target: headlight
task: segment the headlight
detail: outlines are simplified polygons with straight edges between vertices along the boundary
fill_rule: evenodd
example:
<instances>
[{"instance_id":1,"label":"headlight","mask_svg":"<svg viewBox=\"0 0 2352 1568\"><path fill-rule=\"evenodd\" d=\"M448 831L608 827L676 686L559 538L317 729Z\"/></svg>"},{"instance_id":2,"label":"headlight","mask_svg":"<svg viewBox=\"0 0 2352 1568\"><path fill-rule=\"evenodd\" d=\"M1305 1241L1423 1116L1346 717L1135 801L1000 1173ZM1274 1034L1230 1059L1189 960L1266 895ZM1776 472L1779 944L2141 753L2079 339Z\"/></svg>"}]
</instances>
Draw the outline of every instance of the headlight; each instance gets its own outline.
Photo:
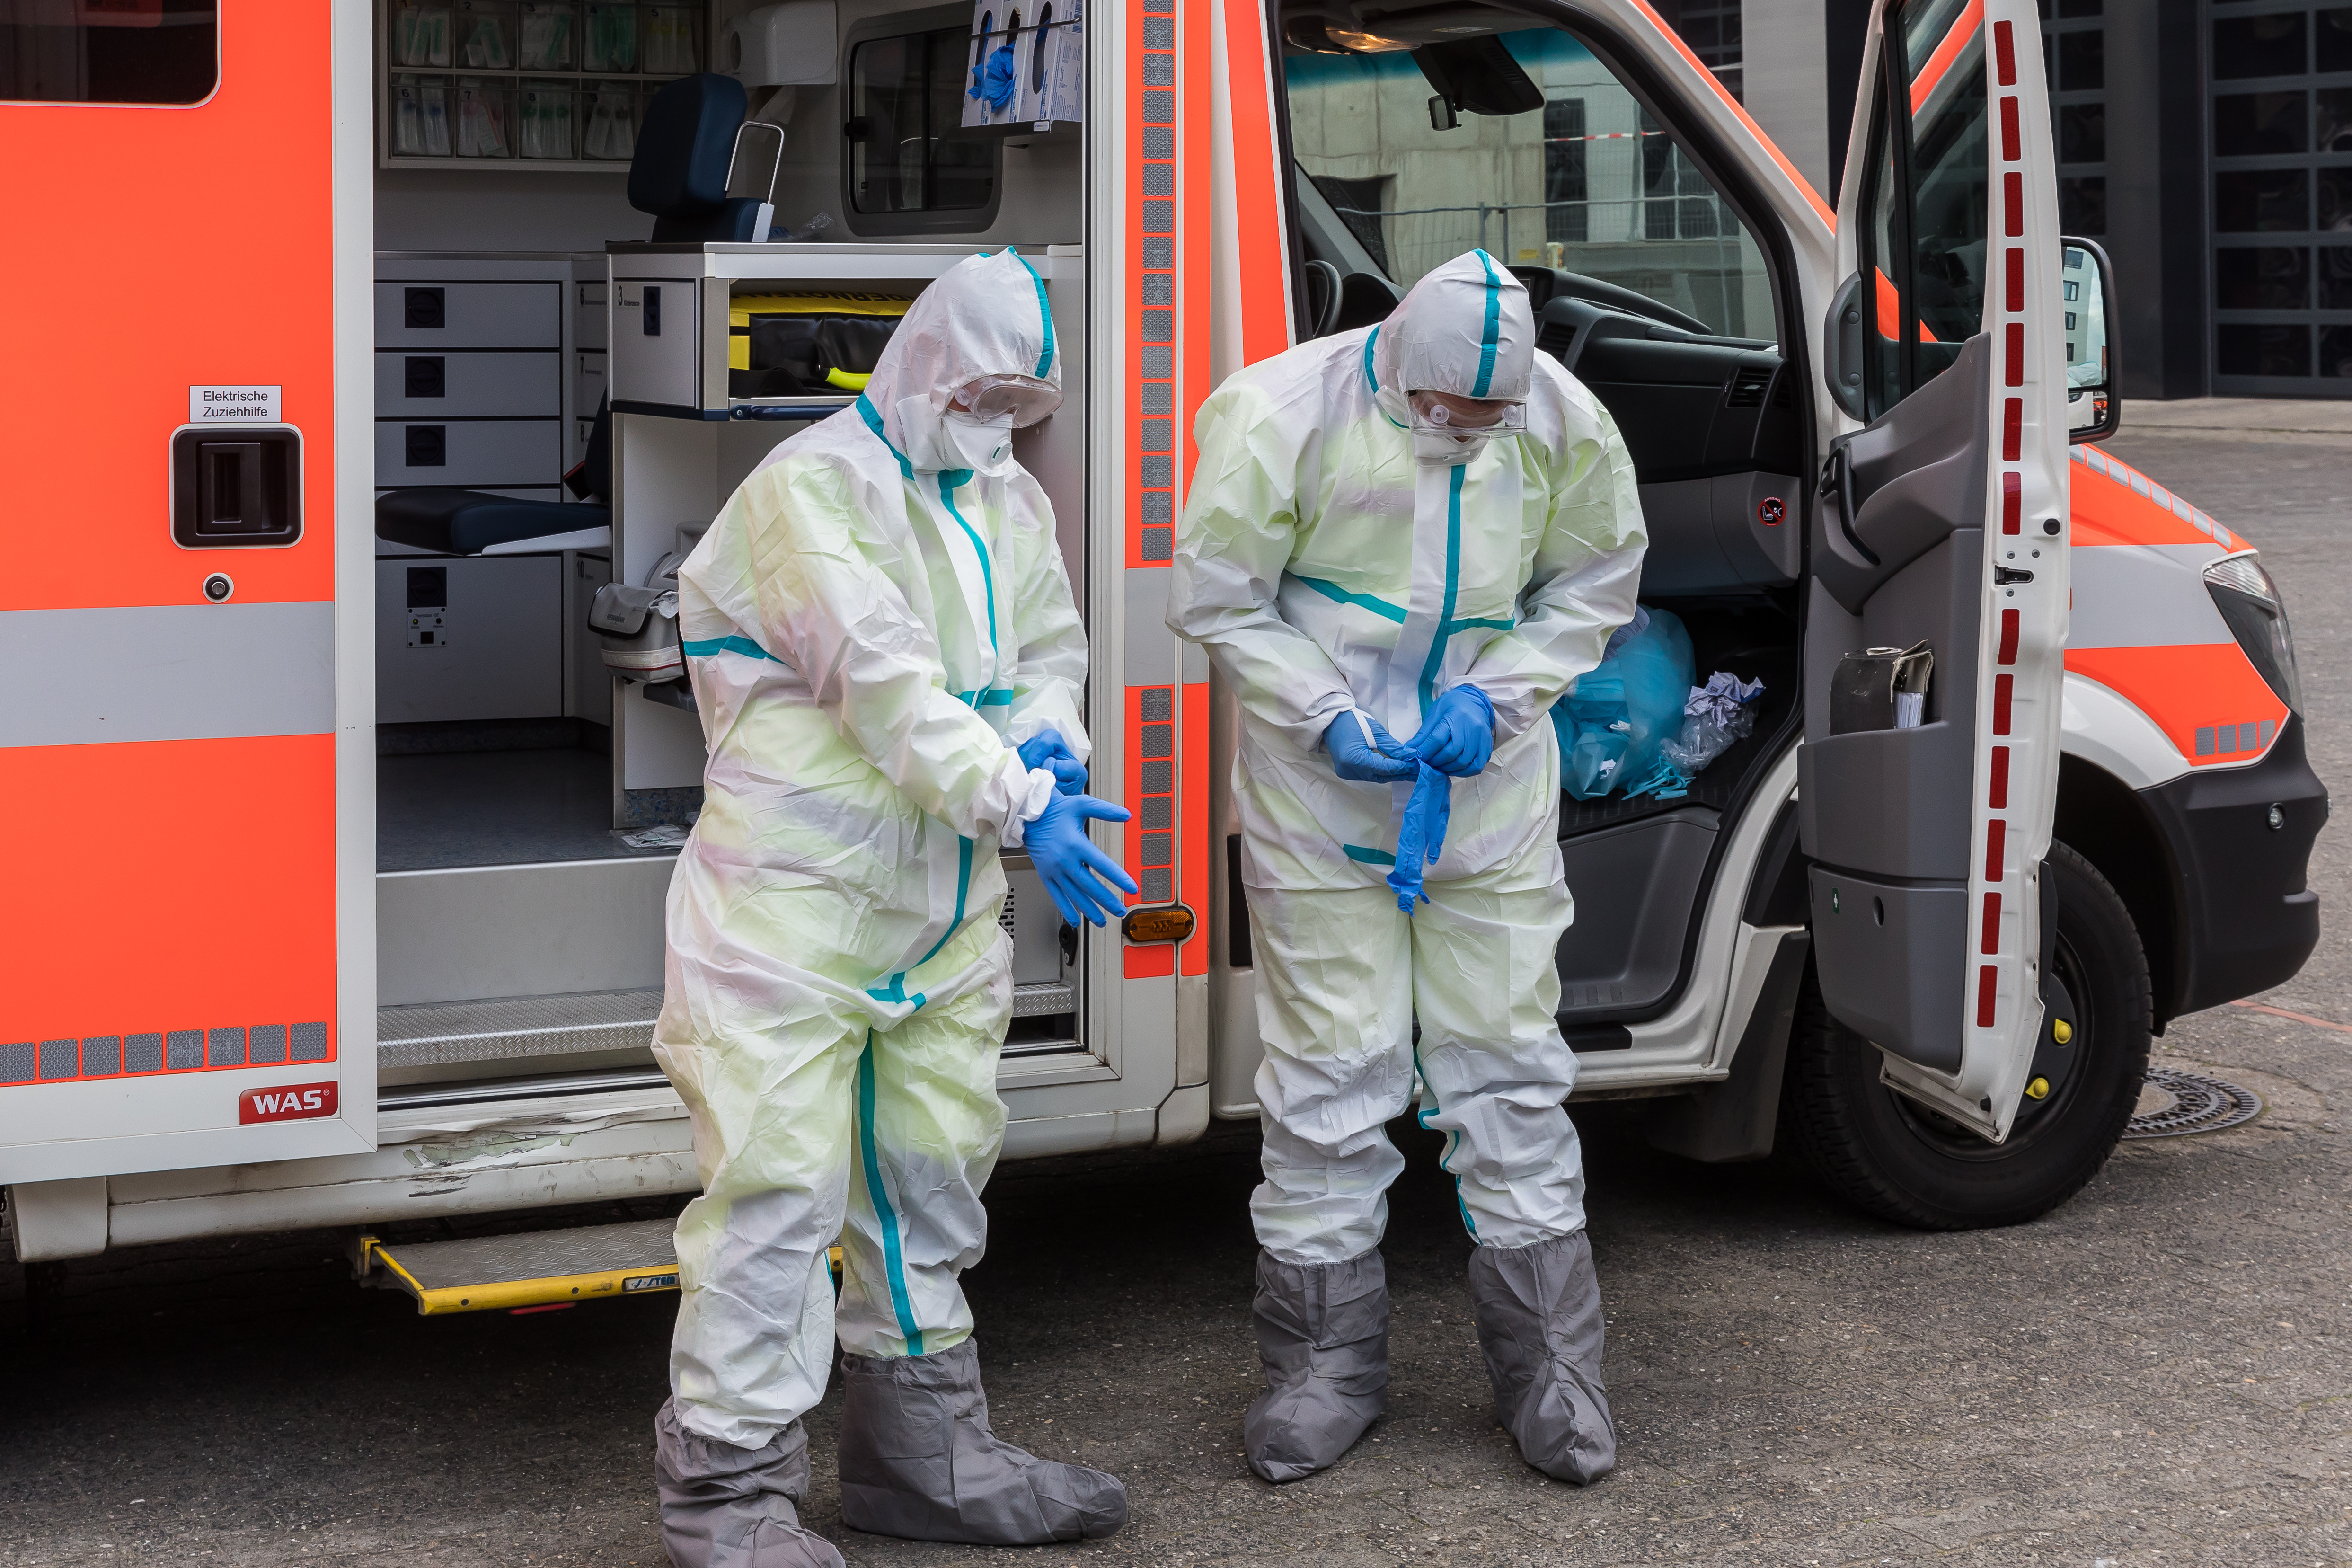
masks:
<instances>
[{"instance_id":1,"label":"headlight","mask_svg":"<svg viewBox=\"0 0 2352 1568\"><path fill-rule=\"evenodd\" d=\"M2241 647L2274 692L2292 710L2301 712L2299 677L2287 616L2276 584L2253 554L2225 558L2208 566L2202 573L2208 590Z\"/></svg>"}]
</instances>

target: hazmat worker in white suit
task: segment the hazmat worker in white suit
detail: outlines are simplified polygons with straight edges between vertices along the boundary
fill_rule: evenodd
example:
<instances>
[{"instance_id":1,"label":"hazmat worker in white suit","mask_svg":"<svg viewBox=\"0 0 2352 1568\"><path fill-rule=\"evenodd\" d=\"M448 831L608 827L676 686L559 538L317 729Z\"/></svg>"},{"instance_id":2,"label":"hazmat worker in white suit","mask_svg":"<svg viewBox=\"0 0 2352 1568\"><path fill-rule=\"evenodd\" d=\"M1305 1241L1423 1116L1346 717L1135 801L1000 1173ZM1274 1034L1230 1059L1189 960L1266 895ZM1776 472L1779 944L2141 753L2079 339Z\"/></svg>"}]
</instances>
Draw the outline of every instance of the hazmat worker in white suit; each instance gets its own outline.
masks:
<instances>
[{"instance_id":1,"label":"hazmat worker in white suit","mask_svg":"<svg viewBox=\"0 0 2352 1568\"><path fill-rule=\"evenodd\" d=\"M1044 491L1011 456L1012 430L1048 416L1060 399L1060 364L1043 283L1011 250L959 262L911 306L855 405L786 440L742 483L678 573L680 637L709 749L704 805L669 888L666 993L654 1050L689 1109L702 1191L677 1224L681 1299L656 1449L665 1542L679 1568L838 1568L840 1554L798 1521L810 1472L802 1415L822 1397L838 1334L845 1387L839 1458L844 1520L856 1528L918 1539L1010 1545L1108 1535L1126 1520L1125 1491L1110 1475L1037 1458L992 1435L960 1273L982 1258L987 1223L980 1194L1000 1151L1005 1112L995 1080L1013 993L1000 849L1025 849L1066 920L1118 914L1136 884L1087 838L1086 823L1128 814L1083 794L1088 742L1080 713L1087 651ZM837 1237L844 1251L838 1307L825 1258Z\"/></svg>"},{"instance_id":2,"label":"hazmat worker in white suit","mask_svg":"<svg viewBox=\"0 0 2352 1568\"><path fill-rule=\"evenodd\" d=\"M1500 1419L1539 1470L1583 1484L1614 1465L1614 1435L1601 1374L1601 1314L1583 1213L1580 1149L1564 1107L1576 1065L1557 1025L1556 942L1574 914L1557 844L1560 760L1549 710L1633 616L1645 537L1631 458L1606 409L1535 342L1524 286L1481 251L1427 273L1381 326L1310 342L1234 374L1203 403L1194 427L1200 458L1176 542L1168 625L1204 648L1241 707L1241 738L1233 774L1255 948L1265 1178L1250 1205L1260 1243L1255 1318L1267 1385L1244 1423L1248 1461L1266 1479L1293 1480L1334 1463L1384 1407L1386 1383L1385 1191L1404 1165L1383 1131L1421 1081L1420 1122L1441 1133L1472 1249L1472 1303Z\"/></svg>"}]
</instances>

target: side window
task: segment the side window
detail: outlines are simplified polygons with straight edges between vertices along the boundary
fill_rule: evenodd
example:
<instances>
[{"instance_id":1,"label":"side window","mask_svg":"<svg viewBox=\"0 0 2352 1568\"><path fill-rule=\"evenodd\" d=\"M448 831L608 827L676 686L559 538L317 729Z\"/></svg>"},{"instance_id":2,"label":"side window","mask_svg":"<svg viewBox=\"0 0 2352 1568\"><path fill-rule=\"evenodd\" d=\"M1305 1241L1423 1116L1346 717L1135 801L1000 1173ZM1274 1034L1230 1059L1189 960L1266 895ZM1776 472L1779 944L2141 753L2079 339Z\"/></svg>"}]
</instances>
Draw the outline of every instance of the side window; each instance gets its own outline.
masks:
<instances>
[{"instance_id":1,"label":"side window","mask_svg":"<svg viewBox=\"0 0 2352 1568\"><path fill-rule=\"evenodd\" d=\"M209 97L218 80L218 0L80 0L80 4L0 0L0 100L131 104L194 104Z\"/></svg>"},{"instance_id":2,"label":"side window","mask_svg":"<svg viewBox=\"0 0 2352 1568\"><path fill-rule=\"evenodd\" d=\"M1981 8L1967 0L1914 0L1886 14L1886 67L1880 82L1864 205L1863 266L1875 282L1874 331L1865 333L1867 416L1874 419L1951 364L1964 342L1982 329L1989 250L1989 118Z\"/></svg>"},{"instance_id":3,"label":"side window","mask_svg":"<svg viewBox=\"0 0 2352 1568\"><path fill-rule=\"evenodd\" d=\"M973 210L990 207L994 202L999 143L993 139L960 135L969 58L976 50L971 23L854 41L849 50L847 146L848 205L856 216L953 214L953 218L861 226L877 234L933 227L971 228ZM1003 47L1000 37L990 39L990 47Z\"/></svg>"},{"instance_id":4,"label":"side window","mask_svg":"<svg viewBox=\"0 0 2352 1568\"><path fill-rule=\"evenodd\" d=\"M1567 32L1541 27L1413 47L1357 32L1339 37L1296 17L1286 26L1285 75L1293 152L1300 175L1400 289L1444 261L1478 247L1509 266L1557 268L1633 290L1729 336L1777 339L1771 289L1759 246L1698 169L1600 60Z\"/></svg>"}]
</instances>

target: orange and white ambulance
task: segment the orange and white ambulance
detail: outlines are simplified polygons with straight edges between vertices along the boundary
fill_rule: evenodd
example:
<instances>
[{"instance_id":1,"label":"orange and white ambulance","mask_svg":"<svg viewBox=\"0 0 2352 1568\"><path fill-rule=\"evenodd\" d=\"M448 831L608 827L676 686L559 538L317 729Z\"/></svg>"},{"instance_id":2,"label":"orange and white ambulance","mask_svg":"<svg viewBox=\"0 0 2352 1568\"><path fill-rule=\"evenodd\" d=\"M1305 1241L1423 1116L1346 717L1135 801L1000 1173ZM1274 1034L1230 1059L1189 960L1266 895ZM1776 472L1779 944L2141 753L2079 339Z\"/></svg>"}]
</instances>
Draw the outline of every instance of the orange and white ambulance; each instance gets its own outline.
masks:
<instances>
[{"instance_id":1,"label":"orange and white ambulance","mask_svg":"<svg viewBox=\"0 0 2352 1568\"><path fill-rule=\"evenodd\" d=\"M1754 1159L1786 1136L1855 1202L1920 1226L2005 1224L2063 1202L2105 1160L2138 1094L2151 1029L2293 975L2317 939L2304 864L2328 803L2307 764L2286 613L2249 541L2096 447L2119 418L2114 300L2098 248L2060 235L2039 25L2030 0L1879 0L1837 204L1821 198L1643 0L814 0L609 5L585 0L0 0L0 186L16 414L0 433L0 523L23 567L0 590L0 792L13 826L0 978L0 1183L19 1260L297 1226L347 1227L363 1267L450 1310L665 1286L665 1225L596 1226L500 1257L383 1241L399 1222L687 1193L697 1184L684 1108L651 1061L667 877L699 796L702 735L663 638L663 574L774 441L846 405L857 349L931 278L976 247L1016 247L1040 276L1068 369L1068 400L1021 448L1050 495L1091 637L1095 788L1135 813L1113 836L1143 889L1122 931L1069 932L1013 857L1018 1016L1000 1070L1013 1156L1186 1141L1255 1109L1252 952L1228 790L1234 710L1201 656L1165 630L1166 572L1192 468L1191 416L1223 374L1310 337L1370 328L1423 270L1479 246L1527 282L1549 351L1610 407L1633 454L1651 538L1643 598L1681 617L1697 668L1763 681L1754 730L1673 796L1562 801L1559 838L1581 914L1558 952L1582 1099L1650 1098L1652 1139L1699 1160Z\"/></svg>"}]
</instances>

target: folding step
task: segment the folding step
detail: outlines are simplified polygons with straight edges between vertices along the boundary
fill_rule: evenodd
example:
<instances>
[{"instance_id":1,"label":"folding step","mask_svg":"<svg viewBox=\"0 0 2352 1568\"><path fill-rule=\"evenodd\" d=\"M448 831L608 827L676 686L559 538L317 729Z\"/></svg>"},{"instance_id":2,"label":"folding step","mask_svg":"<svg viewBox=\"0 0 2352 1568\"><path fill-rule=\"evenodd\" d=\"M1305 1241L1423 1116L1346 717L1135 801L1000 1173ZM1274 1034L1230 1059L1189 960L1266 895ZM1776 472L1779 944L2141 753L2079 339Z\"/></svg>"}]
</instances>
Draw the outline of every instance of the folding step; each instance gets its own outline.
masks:
<instances>
[{"instance_id":1,"label":"folding step","mask_svg":"<svg viewBox=\"0 0 2352 1568\"><path fill-rule=\"evenodd\" d=\"M422 1315L515 1309L678 1289L672 1218L661 1218L599 1226L418 1243L385 1243L370 1235L359 1237L355 1261L363 1279L380 1266L389 1278L384 1281L415 1295Z\"/></svg>"}]
</instances>

